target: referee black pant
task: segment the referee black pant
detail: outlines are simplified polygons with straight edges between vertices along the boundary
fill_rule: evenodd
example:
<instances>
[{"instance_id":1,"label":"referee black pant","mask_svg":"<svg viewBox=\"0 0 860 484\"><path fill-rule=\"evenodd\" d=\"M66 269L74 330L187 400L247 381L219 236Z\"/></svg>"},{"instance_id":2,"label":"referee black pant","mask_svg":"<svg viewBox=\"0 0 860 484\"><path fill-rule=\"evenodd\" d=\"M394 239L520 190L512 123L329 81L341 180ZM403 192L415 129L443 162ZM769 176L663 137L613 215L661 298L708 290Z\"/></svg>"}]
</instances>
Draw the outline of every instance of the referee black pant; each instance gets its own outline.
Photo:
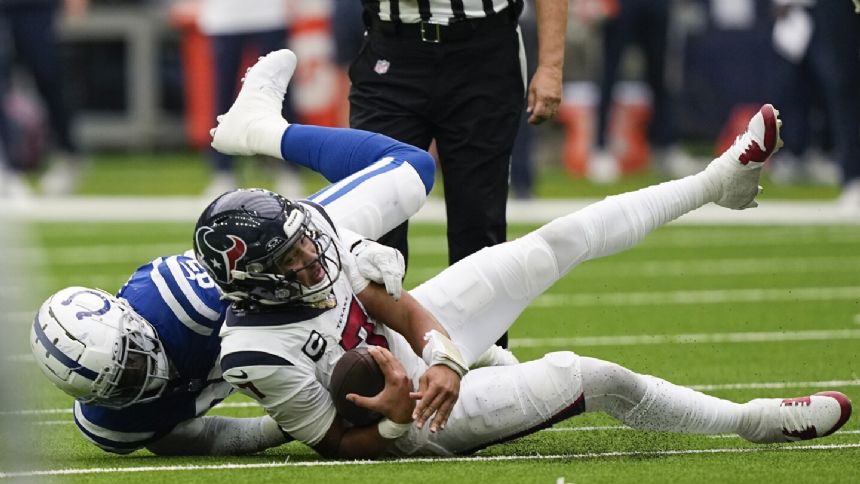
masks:
<instances>
[{"instance_id":1,"label":"referee black pant","mask_svg":"<svg viewBox=\"0 0 860 484\"><path fill-rule=\"evenodd\" d=\"M506 211L511 153L524 105L525 90L520 38L515 23L483 22L482 27L492 23L491 28L478 28L470 35L448 35L446 30L431 32L438 43L424 41L415 24L386 30L380 29L378 23L371 26L358 57L351 65L349 73L352 85L349 97L351 127L377 132L424 149L435 139L442 171L447 212L449 263L453 263L483 248L506 240ZM390 234L383 242L402 250L408 257L405 224Z\"/></svg>"}]
</instances>

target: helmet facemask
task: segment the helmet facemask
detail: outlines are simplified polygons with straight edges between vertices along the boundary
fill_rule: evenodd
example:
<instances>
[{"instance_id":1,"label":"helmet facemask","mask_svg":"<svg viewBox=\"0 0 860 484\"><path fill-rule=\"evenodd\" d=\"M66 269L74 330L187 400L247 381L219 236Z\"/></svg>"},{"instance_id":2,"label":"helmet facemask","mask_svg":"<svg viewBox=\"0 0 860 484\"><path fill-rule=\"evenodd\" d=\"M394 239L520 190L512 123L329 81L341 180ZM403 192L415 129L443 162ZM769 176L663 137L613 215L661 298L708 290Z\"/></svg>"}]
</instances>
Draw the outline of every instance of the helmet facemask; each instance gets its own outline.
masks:
<instances>
[{"instance_id":1,"label":"helmet facemask","mask_svg":"<svg viewBox=\"0 0 860 484\"><path fill-rule=\"evenodd\" d=\"M248 262L244 271L232 269L231 274L235 283L242 290L234 292L225 292L225 298L241 301L249 299L264 305L273 305L295 303L315 304L328 299L332 287L339 276L342 266L339 252L331 236L318 230L310 217L310 213L303 209L305 218L298 230L289 237L288 221L284 226L289 241L277 250L260 259ZM294 270L281 270L278 266L278 262L304 240L310 240L318 256L304 266ZM297 273L310 268L319 263L324 274L323 278L317 283L310 287L304 285L298 280Z\"/></svg>"},{"instance_id":2,"label":"helmet facemask","mask_svg":"<svg viewBox=\"0 0 860 484\"><path fill-rule=\"evenodd\" d=\"M129 307L125 305L123 314L119 321L119 326L114 344L112 364L102 369L93 385L96 395L83 403L92 403L109 408L120 409L131 405L149 402L159 398L165 391L169 377L169 364L162 344L152 327Z\"/></svg>"}]
</instances>

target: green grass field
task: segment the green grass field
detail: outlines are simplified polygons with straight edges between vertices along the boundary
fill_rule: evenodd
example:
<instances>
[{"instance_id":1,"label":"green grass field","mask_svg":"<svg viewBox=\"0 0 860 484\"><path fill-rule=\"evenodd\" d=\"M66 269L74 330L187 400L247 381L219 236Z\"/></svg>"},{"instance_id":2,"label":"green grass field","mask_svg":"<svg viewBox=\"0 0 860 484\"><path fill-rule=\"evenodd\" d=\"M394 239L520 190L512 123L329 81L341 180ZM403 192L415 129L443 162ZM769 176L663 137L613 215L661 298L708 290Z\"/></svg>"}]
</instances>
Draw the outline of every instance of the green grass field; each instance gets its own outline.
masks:
<instances>
[{"instance_id":1,"label":"green grass field","mask_svg":"<svg viewBox=\"0 0 860 484\"><path fill-rule=\"evenodd\" d=\"M209 179L210 170L203 154L188 152L175 152L154 154L100 154L90 159L85 168L79 193L84 196L97 195L143 196L164 195L197 195L203 191ZM665 180L655 169L625 176L616 183L608 185L595 185L583 179L572 178L559 166L560 160L546 160L536 170L535 195L540 198L596 198L628 191ZM771 184L765 175L763 182L768 199L799 199L824 200L836 198L839 194L839 188L831 186L799 185L788 186ZM270 160L242 158L237 161L236 169L243 185L273 188L272 183L277 165ZM301 173L308 193L312 193L326 184L322 177L304 168ZM442 196L442 183L437 183L434 189L434 195ZM35 183L36 174L30 174L29 179Z\"/></svg>"},{"instance_id":2,"label":"green grass field","mask_svg":"<svg viewBox=\"0 0 860 484\"><path fill-rule=\"evenodd\" d=\"M513 350L520 359L532 359L547 352L566 349L612 361L738 402L762 396L798 396L825 389L838 389L860 403L860 226L804 226L714 227L674 226L661 228L634 250L578 267L524 313L511 332ZM860 482L860 425L856 416L836 435L816 441L783 445L755 446L733 436L690 436L627 430L603 414L587 414L522 439L488 448L473 457L444 460L414 460L375 462L324 462L300 444L290 444L257 456L222 458L158 458L143 450L126 457L107 454L84 441L71 421L70 400L38 373L22 340L19 351L2 361L16 374L15 394L29 392L17 407L3 409L0 418L14 451L7 454L0 477L25 482L181 482L213 484L223 482L439 482L546 483L569 482ZM189 247L190 224L66 223L36 224L12 251L31 280L9 334L25 333L35 306L51 292L67 285L97 286L114 292L135 267L156 256L179 252ZM407 288L415 285L445 266L444 232L441 226L415 224L411 230L411 262ZM219 415L248 416L262 413L247 400L234 397L212 412ZM510 227L512 236L526 232L527 226Z\"/></svg>"}]
</instances>

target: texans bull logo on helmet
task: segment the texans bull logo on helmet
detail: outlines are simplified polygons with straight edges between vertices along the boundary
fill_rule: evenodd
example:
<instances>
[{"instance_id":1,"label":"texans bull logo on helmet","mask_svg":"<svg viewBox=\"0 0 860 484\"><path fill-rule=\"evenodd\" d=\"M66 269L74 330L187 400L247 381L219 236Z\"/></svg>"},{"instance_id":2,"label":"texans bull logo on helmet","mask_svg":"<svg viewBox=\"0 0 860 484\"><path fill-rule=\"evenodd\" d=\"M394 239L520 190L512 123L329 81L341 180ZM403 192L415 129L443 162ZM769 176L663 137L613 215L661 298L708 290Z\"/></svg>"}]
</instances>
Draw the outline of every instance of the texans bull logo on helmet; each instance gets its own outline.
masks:
<instances>
[{"instance_id":1,"label":"texans bull logo on helmet","mask_svg":"<svg viewBox=\"0 0 860 484\"><path fill-rule=\"evenodd\" d=\"M201 250L198 254L198 259L205 266L218 282L228 284L232 281L232 271L236 269L238 261L242 259L247 253L247 244L239 236L218 234L213 228L204 226L198 229L195 235L198 248L207 247L211 254L218 253L221 257L220 261L215 257L206 258Z\"/></svg>"}]
</instances>

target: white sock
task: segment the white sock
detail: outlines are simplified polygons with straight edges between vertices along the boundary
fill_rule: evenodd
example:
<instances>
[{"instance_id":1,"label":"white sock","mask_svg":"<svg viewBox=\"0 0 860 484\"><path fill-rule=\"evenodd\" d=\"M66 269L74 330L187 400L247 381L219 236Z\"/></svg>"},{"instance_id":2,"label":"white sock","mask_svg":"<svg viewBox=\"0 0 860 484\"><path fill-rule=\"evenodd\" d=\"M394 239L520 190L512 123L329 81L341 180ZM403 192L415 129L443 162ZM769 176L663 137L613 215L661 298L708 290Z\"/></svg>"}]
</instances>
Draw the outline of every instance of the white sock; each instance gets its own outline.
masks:
<instances>
[{"instance_id":1,"label":"white sock","mask_svg":"<svg viewBox=\"0 0 860 484\"><path fill-rule=\"evenodd\" d=\"M736 433L740 430L746 410L744 405L713 397L666 381L652 376L639 374L617 364L594 358L580 357L582 382L587 411L603 411L634 428L644 430L710 434L730 432Z\"/></svg>"},{"instance_id":2,"label":"white sock","mask_svg":"<svg viewBox=\"0 0 860 484\"><path fill-rule=\"evenodd\" d=\"M216 416L205 416L187 420L179 424L168 434L157 441L147 446L149 450L158 455L241 455L259 452L289 441L275 421L269 416L250 418L235 418Z\"/></svg>"},{"instance_id":3,"label":"white sock","mask_svg":"<svg viewBox=\"0 0 860 484\"><path fill-rule=\"evenodd\" d=\"M282 138L290 124L284 118L271 116L257 120L248 129L248 146L252 147L257 154L266 155L278 159L283 160L281 149Z\"/></svg>"},{"instance_id":4,"label":"white sock","mask_svg":"<svg viewBox=\"0 0 860 484\"><path fill-rule=\"evenodd\" d=\"M736 433L740 430L745 412L743 405L704 394L688 388L676 385L656 377L645 375L641 377L647 380L647 389L643 398L637 405L624 414L614 416L630 427L644 430L707 434Z\"/></svg>"}]
</instances>

